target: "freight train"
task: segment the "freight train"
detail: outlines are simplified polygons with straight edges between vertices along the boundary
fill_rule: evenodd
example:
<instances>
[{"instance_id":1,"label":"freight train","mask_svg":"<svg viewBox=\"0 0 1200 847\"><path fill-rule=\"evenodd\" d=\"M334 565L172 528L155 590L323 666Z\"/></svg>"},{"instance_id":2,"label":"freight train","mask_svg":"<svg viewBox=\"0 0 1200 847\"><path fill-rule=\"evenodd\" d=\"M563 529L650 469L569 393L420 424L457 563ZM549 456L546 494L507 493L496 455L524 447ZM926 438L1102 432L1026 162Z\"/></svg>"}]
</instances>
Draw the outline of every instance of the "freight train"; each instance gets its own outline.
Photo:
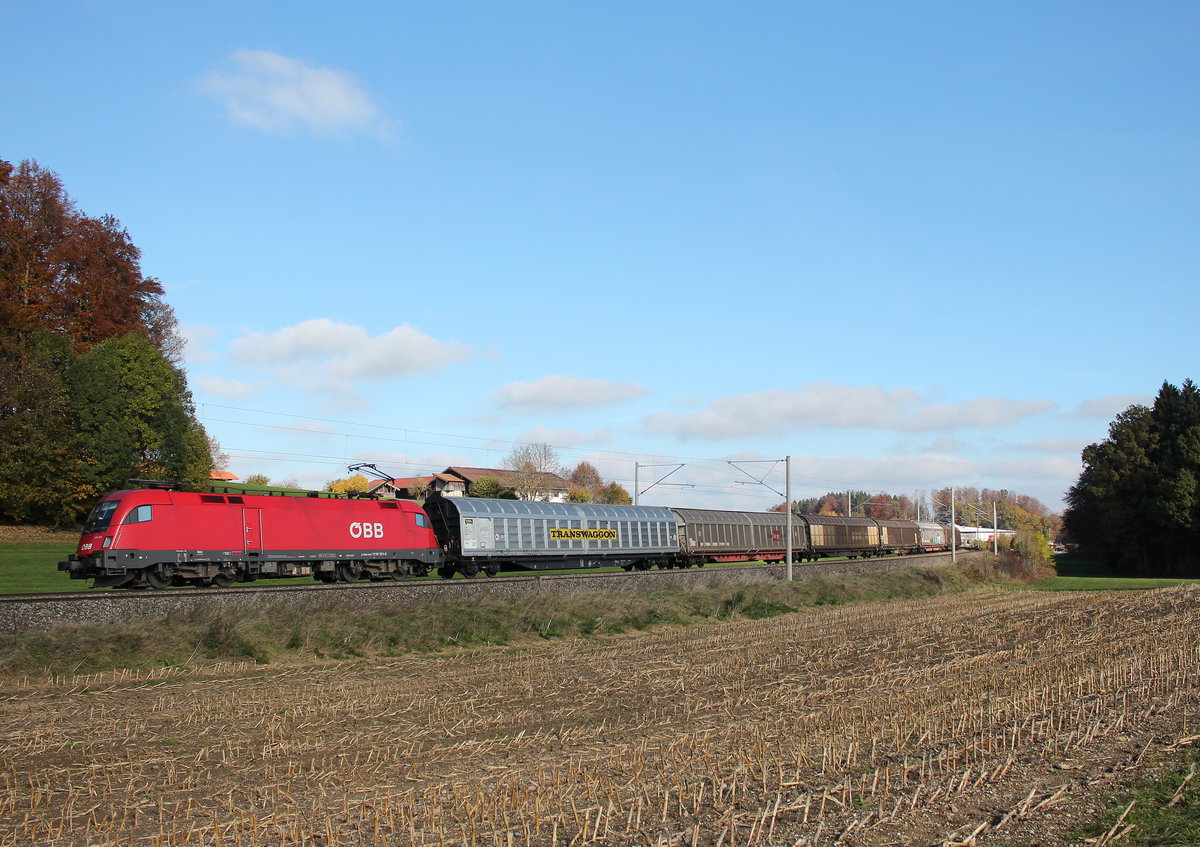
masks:
<instances>
[{"instance_id":1,"label":"freight train","mask_svg":"<svg viewBox=\"0 0 1200 847\"><path fill-rule=\"evenodd\" d=\"M494 575L500 571L614 567L630 570L685 568L719 562L782 561L787 554L786 517L783 513L501 500L432 496L422 506L412 501L190 492L165 485L116 491L99 500L86 522L77 550L57 566L73 579L94 579L94 586L139 589L185 585L222 587L263 578L309 576L321 582L399 579L436 572L440 577ZM948 550L950 535L941 524L849 517L794 515L790 547L795 561L812 561L831 556L863 557Z\"/></svg>"}]
</instances>

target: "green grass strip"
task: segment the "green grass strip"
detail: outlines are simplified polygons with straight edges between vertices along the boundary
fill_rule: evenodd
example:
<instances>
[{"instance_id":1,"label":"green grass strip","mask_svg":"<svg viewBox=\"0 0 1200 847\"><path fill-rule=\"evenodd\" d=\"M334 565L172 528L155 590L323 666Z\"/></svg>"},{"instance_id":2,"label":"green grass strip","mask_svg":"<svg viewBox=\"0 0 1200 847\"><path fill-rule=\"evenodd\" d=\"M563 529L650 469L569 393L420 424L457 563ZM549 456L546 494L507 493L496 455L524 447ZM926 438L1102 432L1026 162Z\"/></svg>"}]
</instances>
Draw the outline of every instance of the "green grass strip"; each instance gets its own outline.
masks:
<instances>
[{"instance_id":1,"label":"green grass strip","mask_svg":"<svg viewBox=\"0 0 1200 847\"><path fill-rule=\"evenodd\" d=\"M1196 773L1200 765L1200 752L1192 751L1175 769L1159 778L1143 783L1130 792L1114 797L1111 808L1099 820L1074 834L1069 843L1082 843L1086 840L1101 839L1097 842L1128 847L1192 847L1200 843L1200 774Z\"/></svg>"}]
</instances>

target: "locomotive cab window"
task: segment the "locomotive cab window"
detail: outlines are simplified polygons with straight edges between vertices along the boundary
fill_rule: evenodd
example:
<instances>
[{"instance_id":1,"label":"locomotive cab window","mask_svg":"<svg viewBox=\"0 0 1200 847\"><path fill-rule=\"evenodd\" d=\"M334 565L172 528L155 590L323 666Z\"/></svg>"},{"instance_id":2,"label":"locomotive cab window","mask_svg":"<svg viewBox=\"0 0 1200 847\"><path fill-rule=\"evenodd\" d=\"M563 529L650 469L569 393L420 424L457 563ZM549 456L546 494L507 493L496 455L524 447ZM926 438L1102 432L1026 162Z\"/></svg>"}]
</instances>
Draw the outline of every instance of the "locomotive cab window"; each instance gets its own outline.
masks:
<instances>
[{"instance_id":1,"label":"locomotive cab window","mask_svg":"<svg viewBox=\"0 0 1200 847\"><path fill-rule=\"evenodd\" d=\"M119 504L117 500L108 500L99 503L92 511L88 518L84 528L85 533L101 532L107 529Z\"/></svg>"},{"instance_id":2,"label":"locomotive cab window","mask_svg":"<svg viewBox=\"0 0 1200 847\"><path fill-rule=\"evenodd\" d=\"M426 515L419 513L415 513L414 516L416 525L419 527L423 527L427 528L431 526L430 522Z\"/></svg>"},{"instance_id":3,"label":"locomotive cab window","mask_svg":"<svg viewBox=\"0 0 1200 847\"><path fill-rule=\"evenodd\" d=\"M131 511L126 517L122 523L126 525L147 522L152 519L152 505L140 505Z\"/></svg>"}]
</instances>

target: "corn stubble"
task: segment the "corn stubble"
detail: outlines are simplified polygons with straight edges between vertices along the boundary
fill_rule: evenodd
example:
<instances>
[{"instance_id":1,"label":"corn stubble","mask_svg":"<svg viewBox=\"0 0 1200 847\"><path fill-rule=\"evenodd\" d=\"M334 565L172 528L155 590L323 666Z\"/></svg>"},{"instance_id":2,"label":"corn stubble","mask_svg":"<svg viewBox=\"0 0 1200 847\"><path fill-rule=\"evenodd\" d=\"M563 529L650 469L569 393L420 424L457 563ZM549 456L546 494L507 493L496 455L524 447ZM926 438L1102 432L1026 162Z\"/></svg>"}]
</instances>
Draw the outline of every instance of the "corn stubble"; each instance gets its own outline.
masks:
<instances>
[{"instance_id":1,"label":"corn stubble","mask_svg":"<svg viewBox=\"0 0 1200 847\"><path fill-rule=\"evenodd\" d=\"M740 621L612 639L279 669L227 664L184 676L173 670L11 682L0 695L0 844L262 847L269 845L665 845L888 844L940 833L932 843L965 844L1070 800L1085 760L1116 767L1120 746L1158 720L1194 715L1200 690L1200 594L1188 588L1147 593L1083 594L983 591L923 600L810 610L765 621ZM1031 767L1042 775L1055 762L1063 777L1030 783Z\"/></svg>"}]
</instances>

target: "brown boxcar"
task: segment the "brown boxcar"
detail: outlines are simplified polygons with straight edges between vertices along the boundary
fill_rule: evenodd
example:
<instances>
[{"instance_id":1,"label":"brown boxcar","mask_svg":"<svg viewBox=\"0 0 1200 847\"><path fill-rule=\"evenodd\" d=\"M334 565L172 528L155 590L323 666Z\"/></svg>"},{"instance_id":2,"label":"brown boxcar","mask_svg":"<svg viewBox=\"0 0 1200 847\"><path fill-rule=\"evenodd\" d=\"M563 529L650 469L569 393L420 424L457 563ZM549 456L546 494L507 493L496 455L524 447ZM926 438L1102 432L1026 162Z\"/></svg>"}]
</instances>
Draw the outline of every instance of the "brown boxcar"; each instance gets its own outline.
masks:
<instances>
[{"instance_id":1,"label":"brown boxcar","mask_svg":"<svg viewBox=\"0 0 1200 847\"><path fill-rule=\"evenodd\" d=\"M875 520L865 518L819 515L802 515L808 529L811 558L845 555L851 557L877 555L880 549L880 530Z\"/></svg>"},{"instance_id":2,"label":"brown boxcar","mask_svg":"<svg viewBox=\"0 0 1200 847\"><path fill-rule=\"evenodd\" d=\"M679 531L680 554L684 562L691 563L750 561L782 561L786 555L786 514L779 512L747 512L715 510L672 508L677 520ZM807 548L805 524L801 516L794 515L792 521L792 547L794 559L800 559Z\"/></svg>"},{"instance_id":3,"label":"brown boxcar","mask_svg":"<svg viewBox=\"0 0 1200 847\"><path fill-rule=\"evenodd\" d=\"M920 552L921 548L919 528L915 522L894 520L875 520L880 529L880 542L881 552L888 553Z\"/></svg>"}]
</instances>

